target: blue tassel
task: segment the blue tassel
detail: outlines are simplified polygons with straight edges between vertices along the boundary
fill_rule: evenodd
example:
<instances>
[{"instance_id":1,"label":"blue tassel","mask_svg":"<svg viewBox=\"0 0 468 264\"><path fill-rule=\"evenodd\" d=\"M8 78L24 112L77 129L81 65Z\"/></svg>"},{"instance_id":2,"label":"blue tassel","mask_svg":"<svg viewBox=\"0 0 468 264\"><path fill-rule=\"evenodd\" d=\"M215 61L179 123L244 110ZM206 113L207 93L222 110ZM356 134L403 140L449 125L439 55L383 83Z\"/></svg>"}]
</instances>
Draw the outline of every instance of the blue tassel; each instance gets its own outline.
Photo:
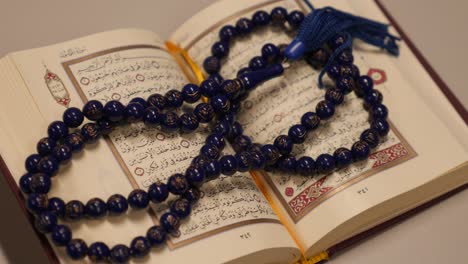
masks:
<instances>
[{"instance_id":1,"label":"blue tassel","mask_svg":"<svg viewBox=\"0 0 468 264\"><path fill-rule=\"evenodd\" d=\"M329 7L314 9L312 6L312 11L304 20L295 39L288 46L285 51L285 57L291 60L295 60L301 58L304 54L318 49L339 33L344 33L348 37L346 43L334 51L327 64L322 71L319 78L319 85L322 86L322 77L337 55L344 50L351 47L353 38L357 38L367 43L384 49L391 54L397 56L399 55L399 49L396 42L401 39L392 35L388 31L388 25L365 18L357 16Z\"/></svg>"}]
</instances>

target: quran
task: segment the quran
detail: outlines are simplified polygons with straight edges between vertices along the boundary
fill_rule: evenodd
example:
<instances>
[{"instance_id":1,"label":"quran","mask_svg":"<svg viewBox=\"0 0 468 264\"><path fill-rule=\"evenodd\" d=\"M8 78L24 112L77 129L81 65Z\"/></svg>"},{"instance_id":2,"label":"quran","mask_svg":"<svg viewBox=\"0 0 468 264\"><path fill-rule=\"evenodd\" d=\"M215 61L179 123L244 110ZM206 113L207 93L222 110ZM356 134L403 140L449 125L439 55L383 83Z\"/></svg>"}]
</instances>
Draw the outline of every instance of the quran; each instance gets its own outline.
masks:
<instances>
[{"instance_id":1,"label":"quran","mask_svg":"<svg viewBox=\"0 0 468 264\"><path fill-rule=\"evenodd\" d=\"M376 86L384 95L390 110L391 131L366 160L330 174L311 177L304 177L275 172L253 171L216 179L202 187L203 196L195 206L189 219L183 221L179 236L170 236L165 247L150 252L160 263L185 263L188 259L196 263L294 263L304 257L311 263L325 259L354 241L404 214L445 194L466 186L468 167L468 144L465 109L460 109L458 114L413 52L409 42L401 43L401 55L397 58L390 57L363 43L355 42L355 62L362 71L372 77ZM122 29L101 33L46 47L13 53L0 60L0 79L2 90L0 118L4 125L0 128L1 162L2 172L18 195L21 206L25 204L16 184L24 172L23 158L31 153L39 137L35 130L45 131L50 121L60 119L63 109L81 106L92 99L104 102L116 100L126 103L136 96L145 98L156 92L162 93L190 82L199 83L205 77L199 66L207 56L221 26L261 9L269 10L277 6L308 12L307 6L301 1L272 0L254 2L243 1L219 1L189 19L166 41L161 40L156 33L139 29ZM208 131L202 127L194 134L169 134L135 123L119 127L106 138L76 158L80 165L69 164L61 170L59 178L50 195L71 199L87 200L96 196L107 197L115 193L127 193L136 188L146 189L157 180L165 180L190 162L198 153ZM288 74L259 86L244 103L239 121L256 142L269 142L300 118L300 114L312 108L324 95L316 84L318 72L302 61L287 69ZM351 95L330 122L312 133L303 146L295 147L294 152L315 156L352 143L367 124L367 116L355 95ZM127 216L86 221L72 225L73 232L85 240L94 241L104 239L107 244L126 243L133 237L144 233L167 206L163 204ZM266 29L233 47L222 70L223 76L232 77L266 43L289 43L291 38ZM384 22L388 19L375 3L350 0L332 4L343 10ZM63 250L42 237L45 249L49 252L51 262L68 262ZM326 0L319 5L331 5Z\"/></svg>"}]
</instances>

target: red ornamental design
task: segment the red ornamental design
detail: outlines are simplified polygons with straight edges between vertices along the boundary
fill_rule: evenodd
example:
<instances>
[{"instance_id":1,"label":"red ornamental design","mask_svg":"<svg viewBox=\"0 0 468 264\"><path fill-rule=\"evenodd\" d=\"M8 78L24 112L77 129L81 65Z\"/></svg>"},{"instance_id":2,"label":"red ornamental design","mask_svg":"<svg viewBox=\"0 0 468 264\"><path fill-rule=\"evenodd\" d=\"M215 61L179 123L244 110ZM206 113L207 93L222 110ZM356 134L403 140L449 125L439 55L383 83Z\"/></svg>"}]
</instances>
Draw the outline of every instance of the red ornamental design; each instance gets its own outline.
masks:
<instances>
[{"instance_id":1,"label":"red ornamental design","mask_svg":"<svg viewBox=\"0 0 468 264\"><path fill-rule=\"evenodd\" d=\"M409 153L408 151L402 143L399 143L392 146L374 153L370 155L369 159L371 160L375 160L375 162L372 166L373 169L381 166L388 163L403 157L407 156Z\"/></svg>"},{"instance_id":2,"label":"red ornamental design","mask_svg":"<svg viewBox=\"0 0 468 264\"><path fill-rule=\"evenodd\" d=\"M333 187L323 186L323 184L327 177L323 177L318 181L308 187L290 201L289 204L292 209L294 213L298 214L304 210L307 206L313 202L318 199L326 193L333 189Z\"/></svg>"},{"instance_id":3,"label":"red ornamental design","mask_svg":"<svg viewBox=\"0 0 468 264\"><path fill-rule=\"evenodd\" d=\"M371 77L373 80L375 85L378 85L386 82L387 80L386 72L385 71L381 69L372 68L368 71L367 75Z\"/></svg>"},{"instance_id":4,"label":"red ornamental design","mask_svg":"<svg viewBox=\"0 0 468 264\"><path fill-rule=\"evenodd\" d=\"M46 74L45 72L44 79L46 84L51 94L56 102L66 107L70 104L71 99L69 94L61 79L54 73L47 69L46 70Z\"/></svg>"},{"instance_id":5,"label":"red ornamental design","mask_svg":"<svg viewBox=\"0 0 468 264\"><path fill-rule=\"evenodd\" d=\"M291 187L287 187L285 190L285 195L289 197L293 196L294 192L294 189Z\"/></svg>"}]
</instances>

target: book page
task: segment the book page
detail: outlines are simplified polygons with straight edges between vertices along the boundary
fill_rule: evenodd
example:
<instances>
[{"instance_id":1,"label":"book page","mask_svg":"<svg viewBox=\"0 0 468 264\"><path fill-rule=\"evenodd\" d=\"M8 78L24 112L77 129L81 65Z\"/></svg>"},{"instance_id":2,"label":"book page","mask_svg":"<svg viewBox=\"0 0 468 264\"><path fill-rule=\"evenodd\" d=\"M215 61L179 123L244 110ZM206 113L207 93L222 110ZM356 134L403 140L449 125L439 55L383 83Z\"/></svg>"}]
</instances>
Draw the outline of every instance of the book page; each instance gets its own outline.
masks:
<instances>
[{"instance_id":1,"label":"book page","mask_svg":"<svg viewBox=\"0 0 468 264\"><path fill-rule=\"evenodd\" d=\"M35 142L43 135L49 122L59 119L67 107L80 107L89 100L98 100L104 103L110 100L118 100L125 104L135 97L145 98L154 93L164 93L171 89L179 89L188 81L159 38L152 32L131 29L107 32L52 46L12 54L11 59L26 85L10 101L15 103L24 102L32 106L28 114L21 109L15 109L14 113L20 116L6 114L7 104L2 104L2 123L9 124L1 141L7 145L2 147L2 155L17 181L23 173L24 158L34 151ZM283 248L270 256L288 262L298 259L300 252L249 175L240 173L230 177L222 177L203 186L202 191L204 195L192 209L192 216L182 222L179 234L169 237L166 247L151 252L152 258L173 263L184 263L188 257L196 262L217 263L229 261L255 253ZM201 125L198 133L188 135L163 133L158 129L151 129L139 122L120 126L105 139L89 147L59 172L49 196L59 196L66 201L77 199L84 201L94 197L99 197L105 200L115 192L126 196L134 188L147 189L150 184L158 180L165 182L169 176L177 172L184 173L191 160L197 156L209 129ZM74 235L90 243L100 239L110 246L120 243L129 244L133 237L145 234L147 229L158 223L157 216L167 209L166 203L141 212L129 211L127 216L107 218L103 220L81 222L73 225ZM61 261L69 261L60 248L57 253ZM31 127L35 133L24 131L24 127ZM217 252L207 259L206 254L213 251Z\"/></svg>"},{"instance_id":2,"label":"book page","mask_svg":"<svg viewBox=\"0 0 468 264\"><path fill-rule=\"evenodd\" d=\"M465 162L468 156L466 147L461 146L450 131L420 98L396 63L399 59L357 41L354 53L355 63L360 69L362 74L369 74L374 80L376 88L384 94L384 103L390 110L391 131L384 141L375 149L367 161L355 163L351 166L328 175L321 175L309 178L281 173L254 172L265 185L276 204L280 204L284 214L300 243L307 250L334 229L353 217L391 198L415 188L434 179L449 170ZM317 87L318 72L302 61L293 63L283 76L259 86L243 103L239 118L245 129L245 134L251 136L254 142L271 144L277 135L286 134L289 127L300 122L301 115L308 111L314 111L316 103L323 99L325 91ZM200 66L206 57L210 55L211 45L218 40L218 31L225 24L233 24L241 17L250 17L257 10L269 11L276 6L284 6L290 11L296 9L306 11L302 2L298 1L270 1L253 2L247 1L221 1L185 23L170 39L180 45ZM332 153L338 147L350 147L359 137L360 133L369 127L367 112L363 109L361 99L350 93L343 105L337 108L335 116L309 135L305 143L294 147L293 153L300 155L308 155L315 158L322 153ZM265 43L288 44L292 38L286 34L270 29L265 29L238 40L231 47L229 55L222 67L221 74L226 79L234 78L237 70L248 65L249 58L260 55L261 48ZM361 14L359 9L353 9L347 1L313 1L319 7L329 5L361 15L383 20L382 16L375 16L376 10ZM307 256L313 255L337 242L331 241L326 246L306 252ZM402 43L402 57L408 56L407 47ZM375 4L371 1L364 1L371 6ZM457 133L466 133L466 127ZM222 9L231 12L218 12Z\"/></svg>"}]
</instances>

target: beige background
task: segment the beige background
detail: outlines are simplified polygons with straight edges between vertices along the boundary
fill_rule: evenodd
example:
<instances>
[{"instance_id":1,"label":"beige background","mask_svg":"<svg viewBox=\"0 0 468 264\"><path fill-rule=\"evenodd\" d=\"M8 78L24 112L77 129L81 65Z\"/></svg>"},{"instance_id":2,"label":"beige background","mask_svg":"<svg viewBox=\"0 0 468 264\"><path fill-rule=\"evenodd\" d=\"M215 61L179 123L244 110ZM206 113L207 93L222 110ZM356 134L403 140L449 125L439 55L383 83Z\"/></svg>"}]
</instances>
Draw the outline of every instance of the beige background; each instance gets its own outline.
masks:
<instances>
[{"instance_id":1,"label":"beige background","mask_svg":"<svg viewBox=\"0 0 468 264\"><path fill-rule=\"evenodd\" d=\"M135 27L151 29L165 39L181 23L193 14L215 0L184 1L180 0L163 1L159 0L143 0L135 1L109 0L93 1L89 0L73 1L45 0L41 1L11 0L0 0L0 58L13 51L38 47L102 31L125 27ZM360 244L333 259L332 264L349 263L423 263L427 264L444 263L468 263L468 251L464 249L468 243L468 191L463 192ZM468 8L468 2L453 0L440 1L430 0L382 0L394 16L466 107L468 107L468 82L465 71L468 54L465 50L468 36L465 26L468 22L465 12ZM46 258L31 227L26 221L2 176L0 178L0 263L46 263Z\"/></svg>"}]
</instances>

